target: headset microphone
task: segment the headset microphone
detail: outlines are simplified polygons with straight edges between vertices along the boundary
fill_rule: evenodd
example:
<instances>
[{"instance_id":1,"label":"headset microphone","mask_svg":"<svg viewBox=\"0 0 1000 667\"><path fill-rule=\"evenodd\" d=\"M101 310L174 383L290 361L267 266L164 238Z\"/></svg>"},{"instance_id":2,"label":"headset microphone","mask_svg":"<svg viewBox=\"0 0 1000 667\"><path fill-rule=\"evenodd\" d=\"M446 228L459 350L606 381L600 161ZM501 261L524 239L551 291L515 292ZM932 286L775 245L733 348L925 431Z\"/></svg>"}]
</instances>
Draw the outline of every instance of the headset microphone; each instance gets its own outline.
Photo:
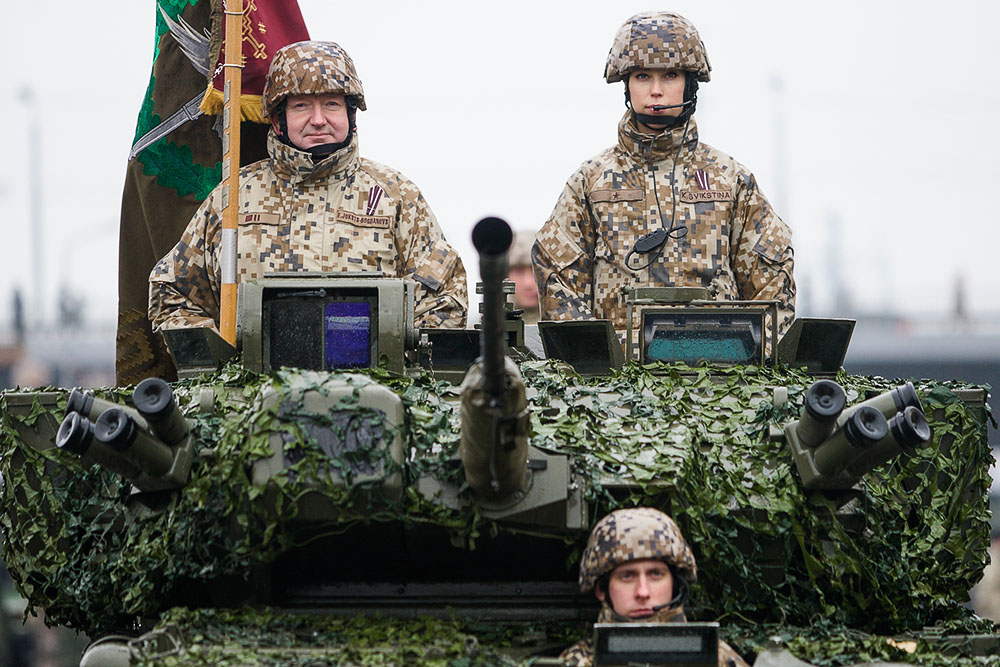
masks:
<instances>
[{"instance_id":1,"label":"headset microphone","mask_svg":"<svg viewBox=\"0 0 1000 667\"><path fill-rule=\"evenodd\" d=\"M692 100L688 100L679 104L671 105L655 105L650 108L654 111L660 111L668 109L685 107L690 105L694 102Z\"/></svg>"}]
</instances>

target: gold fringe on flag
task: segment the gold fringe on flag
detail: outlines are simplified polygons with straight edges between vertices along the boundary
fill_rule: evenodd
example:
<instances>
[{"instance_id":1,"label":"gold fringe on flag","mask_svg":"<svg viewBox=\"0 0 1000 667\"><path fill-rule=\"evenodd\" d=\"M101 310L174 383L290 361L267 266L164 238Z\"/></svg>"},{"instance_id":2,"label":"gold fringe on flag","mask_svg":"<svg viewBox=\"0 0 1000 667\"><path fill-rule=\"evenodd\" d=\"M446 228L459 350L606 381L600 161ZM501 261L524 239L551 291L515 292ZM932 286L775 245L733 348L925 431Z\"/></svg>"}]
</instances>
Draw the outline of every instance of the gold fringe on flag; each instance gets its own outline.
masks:
<instances>
[{"instance_id":1,"label":"gold fringe on flag","mask_svg":"<svg viewBox=\"0 0 1000 667\"><path fill-rule=\"evenodd\" d=\"M242 94L240 101L241 120L257 123L266 123L269 121L264 118L262 110L262 95ZM222 92L217 89L209 82L205 95L199 107L205 114L217 115L222 113L224 106L224 97Z\"/></svg>"}]
</instances>

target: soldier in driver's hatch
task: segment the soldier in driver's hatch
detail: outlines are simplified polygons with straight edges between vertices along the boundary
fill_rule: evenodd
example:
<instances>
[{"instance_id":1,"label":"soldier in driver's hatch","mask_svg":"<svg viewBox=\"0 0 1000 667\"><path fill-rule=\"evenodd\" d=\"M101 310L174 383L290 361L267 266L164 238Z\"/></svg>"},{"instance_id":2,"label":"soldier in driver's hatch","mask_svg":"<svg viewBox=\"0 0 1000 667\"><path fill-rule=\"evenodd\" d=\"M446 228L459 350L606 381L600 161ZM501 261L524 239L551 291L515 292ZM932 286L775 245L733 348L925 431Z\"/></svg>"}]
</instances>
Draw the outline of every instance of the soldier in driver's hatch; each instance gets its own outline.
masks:
<instances>
[{"instance_id":1,"label":"soldier in driver's hatch","mask_svg":"<svg viewBox=\"0 0 1000 667\"><path fill-rule=\"evenodd\" d=\"M274 54L263 93L263 112L272 122L267 148L270 157L240 169L237 283L271 272L307 271L338 272L381 272L390 277L409 278L416 282L415 324L424 327L465 327L467 307L466 271L456 251L450 246L420 190L399 172L359 156L355 119L357 110L366 110L364 92L351 57L333 42L306 41L286 46ZM156 329L211 326L217 329L220 315L222 185L202 203L176 246L156 264L150 275L149 317Z\"/></svg>"},{"instance_id":2,"label":"soldier in driver's hatch","mask_svg":"<svg viewBox=\"0 0 1000 667\"><path fill-rule=\"evenodd\" d=\"M618 144L588 160L570 177L551 215L539 233L531 255L541 298L541 319L610 319L619 331L626 329L626 309L623 290L626 286L705 287L718 300L778 300L779 331L783 332L794 318L795 287L790 229L778 216L759 189L753 174L731 157L700 141L694 117L699 82L709 82L711 69L704 44L693 24L675 13L655 12L634 15L619 29L608 56L604 77L608 83L623 81L626 110L618 125Z\"/></svg>"},{"instance_id":3,"label":"soldier in driver's hatch","mask_svg":"<svg viewBox=\"0 0 1000 667\"><path fill-rule=\"evenodd\" d=\"M696 581L697 569L693 553L676 524L668 515L654 508L642 507L616 510L603 517L592 530L580 564L579 579L580 590L585 593L592 591L601 603L598 623L626 623L649 622L659 623L686 622L684 607L690 585ZM593 664L594 650L592 639L584 639L564 651L559 658L566 664L575 667L588 667ZM718 649L718 667L746 667L747 663L725 642L720 641Z\"/></svg>"}]
</instances>

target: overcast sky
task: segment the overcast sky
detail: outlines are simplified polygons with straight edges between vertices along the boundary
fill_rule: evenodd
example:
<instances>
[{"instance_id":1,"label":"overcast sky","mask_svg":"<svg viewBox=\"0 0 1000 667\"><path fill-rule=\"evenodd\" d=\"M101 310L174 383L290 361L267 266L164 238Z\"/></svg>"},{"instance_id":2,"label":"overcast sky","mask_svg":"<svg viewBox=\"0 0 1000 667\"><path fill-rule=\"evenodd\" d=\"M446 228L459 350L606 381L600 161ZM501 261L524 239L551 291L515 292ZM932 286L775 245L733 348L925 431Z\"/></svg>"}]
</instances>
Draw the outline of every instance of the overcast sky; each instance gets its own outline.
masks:
<instances>
[{"instance_id":1,"label":"overcast sky","mask_svg":"<svg viewBox=\"0 0 1000 667\"><path fill-rule=\"evenodd\" d=\"M676 1L665 7L689 17L701 31L713 66L712 81L701 88L697 119L702 140L736 157L756 174L762 189L793 229L800 297L812 314L833 315L831 281L842 281L862 307L941 313L950 309L956 280L963 276L972 312L1000 311L998 211L993 199L1000 170L1000 52L996 35L1000 2L898 2L704 1ZM364 83L369 111L359 113L360 152L401 171L420 186L474 281L478 272L468 235L474 222L486 214L501 215L516 228L536 230L546 220L568 176L585 159L612 145L623 106L621 86L603 83L603 65L615 31L631 14L651 8L647 2L408 2L299 0L312 38L336 40L351 53ZM39 158L42 170L41 251L46 319L52 319L59 284L85 296L89 319L113 321L116 311L118 218L126 161L152 62L155 8L153 0L57 1L41 5L19 2L6 7L0 43L0 125L6 132L0 178L3 261L0 265L0 324L9 320L10 292L19 285L33 307L29 155ZM40 119L40 144L30 138L30 115ZM31 88L36 102L23 101L24 89Z\"/></svg>"}]
</instances>

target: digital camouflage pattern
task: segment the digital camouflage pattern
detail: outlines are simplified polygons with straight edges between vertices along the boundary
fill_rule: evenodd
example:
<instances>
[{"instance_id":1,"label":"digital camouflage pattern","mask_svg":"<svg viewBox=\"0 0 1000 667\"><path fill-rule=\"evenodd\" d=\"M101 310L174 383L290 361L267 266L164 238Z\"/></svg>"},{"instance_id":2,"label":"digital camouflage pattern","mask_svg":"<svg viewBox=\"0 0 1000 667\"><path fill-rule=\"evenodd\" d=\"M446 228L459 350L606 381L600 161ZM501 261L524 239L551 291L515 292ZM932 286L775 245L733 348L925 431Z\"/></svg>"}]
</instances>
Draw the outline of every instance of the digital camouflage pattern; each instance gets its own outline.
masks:
<instances>
[{"instance_id":1,"label":"digital camouflage pattern","mask_svg":"<svg viewBox=\"0 0 1000 667\"><path fill-rule=\"evenodd\" d=\"M238 244L237 282L258 278L269 272L311 271L334 272L384 272L387 276L409 278L417 282L415 314L416 325L426 327L464 327L466 319L467 299L466 273L459 255L448 243L419 189L399 172L359 156L356 134L348 146L315 163L310 154L280 142L272 131L268 140L269 158L242 169ZM154 268L150 276L149 316L156 329L218 325L221 276L222 186L212 192L193 217L179 242Z\"/></svg>"},{"instance_id":2,"label":"digital camouflage pattern","mask_svg":"<svg viewBox=\"0 0 1000 667\"><path fill-rule=\"evenodd\" d=\"M304 41L286 46L276 53L269 70L263 93L263 112L266 117L270 117L280 102L289 95L307 94L337 93L355 97L358 109L365 110L366 106L362 84L352 60L345 50L336 43L317 41Z\"/></svg>"},{"instance_id":3,"label":"digital camouflage pattern","mask_svg":"<svg viewBox=\"0 0 1000 667\"><path fill-rule=\"evenodd\" d=\"M699 81L706 82L710 80L711 67L704 44L693 24L680 15L666 12L650 12L635 15L623 24L616 35L605 68L605 79L609 83L625 80L628 72L637 69L677 69L696 73Z\"/></svg>"},{"instance_id":4,"label":"digital camouflage pattern","mask_svg":"<svg viewBox=\"0 0 1000 667\"><path fill-rule=\"evenodd\" d=\"M634 560L652 558L659 559L677 568L691 584L697 580L697 570L694 556L676 523L665 513L654 508L640 507L622 509L610 513L601 519L592 530L580 563L579 584L581 592L591 592L602 576L610 573L619 566Z\"/></svg>"},{"instance_id":5,"label":"digital camouflage pattern","mask_svg":"<svg viewBox=\"0 0 1000 667\"><path fill-rule=\"evenodd\" d=\"M790 228L780 219L759 189L754 175L731 157L698 140L697 123L648 136L639 131L629 110L619 123L619 143L587 161L571 176L552 214L538 234L532 254L543 320L610 319L620 332L626 328L626 308L623 291L626 286L708 287L714 298L722 300L778 300L779 331L783 332L794 318L795 292L793 253ZM675 225L684 225L688 232L680 238L668 237L661 256L650 266L635 272L625 266L625 258L639 237L671 223L669 216L676 203ZM649 261L646 255L632 256L633 267Z\"/></svg>"}]
</instances>

